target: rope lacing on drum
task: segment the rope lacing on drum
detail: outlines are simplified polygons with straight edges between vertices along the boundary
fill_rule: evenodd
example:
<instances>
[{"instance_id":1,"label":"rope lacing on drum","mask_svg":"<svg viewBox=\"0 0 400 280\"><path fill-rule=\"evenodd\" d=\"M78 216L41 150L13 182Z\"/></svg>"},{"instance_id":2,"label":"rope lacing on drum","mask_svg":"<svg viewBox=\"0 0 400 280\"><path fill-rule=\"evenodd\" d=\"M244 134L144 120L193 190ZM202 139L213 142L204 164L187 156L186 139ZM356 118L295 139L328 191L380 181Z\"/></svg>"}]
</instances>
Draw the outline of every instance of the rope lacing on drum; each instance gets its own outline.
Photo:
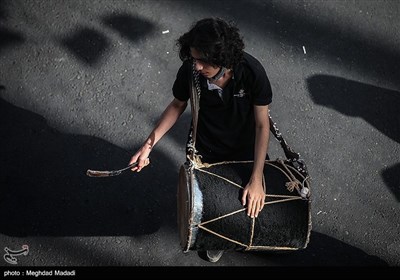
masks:
<instances>
[{"instance_id":1,"label":"rope lacing on drum","mask_svg":"<svg viewBox=\"0 0 400 280\"><path fill-rule=\"evenodd\" d=\"M297 250L297 248L287 247L263 246L258 246L253 245L254 234L255 228L255 222L256 218L252 218L252 222L250 232L249 241L248 245L237 240L235 240L221 233L216 232L207 227L207 225L214 222L242 212L246 211L246 208L242 208L233 211L202 222L196 224L192 224L193 227L197 227L227 241L234 243L241 246L245 248L244 250L255 250L260 249L265 250ZM275 198L279 198L279 200L264 202L264 205L287 202L295 200L299 200L303 197L288 195L266 194L265 197ZM199 171L219 178L229 183L238 188L243 189L242 186L224 177L204 169L199 168L196 166L195 168ZM253 161L245 161L235 162L229 161L210 164L203 164L199 158L200 162L196 162L196 156L192 164L208 165L208 167L215 166L228 163L247 163ZM286 176L290 180L292 180L293 175L290 171L284 172L281 168L276 165L265 162L268 164L276 168L281 170ZM302 182L303 186L305 181Z\"/></svg>"},{"instance_id":2,"label":"rope lacing on drum","mask_svg":"<svg viewBox=\"0 0 400 280\"><path fill-rule=\"evenodd\" d=\"M287 167L282 159L277 159L277 163L278 162L283 166L287 173L290 177L291 181L287 182L285 185L288 191L293 192L295 188L299 194L303 199L307 199L309 197L310 191L309 193L309 188L305 186L305 181L309 180L309 176L305 177L303 181L301 182L299 181Z\"/></svg>"},{"instance_id":3,"label":"rope lacing on drum","mask_svg":"<svg viewBox=\"0 0 400 280\"><path fill-rule=\"evenodd\" d=\"M187 155L187 158L189 162L189 167L192 168L200 169L201 168L207 168L211 165L207 163L203 163L201 159L202 157L201 155L197 154L190 154L192 155Z\"/></svg>"}]
</instances>

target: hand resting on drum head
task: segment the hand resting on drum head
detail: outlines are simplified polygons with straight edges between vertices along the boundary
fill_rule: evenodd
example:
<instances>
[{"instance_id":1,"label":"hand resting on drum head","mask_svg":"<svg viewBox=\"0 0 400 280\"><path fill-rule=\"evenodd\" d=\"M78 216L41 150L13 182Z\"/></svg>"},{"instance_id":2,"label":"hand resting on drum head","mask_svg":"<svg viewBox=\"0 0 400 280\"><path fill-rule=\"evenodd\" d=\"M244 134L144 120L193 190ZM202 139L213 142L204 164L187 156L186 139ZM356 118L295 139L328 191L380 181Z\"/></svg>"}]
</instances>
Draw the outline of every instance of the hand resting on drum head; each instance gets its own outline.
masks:
<instances>
[{"instance_id":1,"label":"hand resting on drum head","mask_svg":"<svg viewBox=\"0 0 400 280\"><path fill-rule=\"evenodd\" d=\"M262 178L257 180L250 178L250 180L246 186L243 192L242 199L242 205L245 206L247 205L247 215L252 218L256 217L257 218L259 213L263 208L264 206L265 194L264 188L262 186Z\"/></svg>"}]
</instances>

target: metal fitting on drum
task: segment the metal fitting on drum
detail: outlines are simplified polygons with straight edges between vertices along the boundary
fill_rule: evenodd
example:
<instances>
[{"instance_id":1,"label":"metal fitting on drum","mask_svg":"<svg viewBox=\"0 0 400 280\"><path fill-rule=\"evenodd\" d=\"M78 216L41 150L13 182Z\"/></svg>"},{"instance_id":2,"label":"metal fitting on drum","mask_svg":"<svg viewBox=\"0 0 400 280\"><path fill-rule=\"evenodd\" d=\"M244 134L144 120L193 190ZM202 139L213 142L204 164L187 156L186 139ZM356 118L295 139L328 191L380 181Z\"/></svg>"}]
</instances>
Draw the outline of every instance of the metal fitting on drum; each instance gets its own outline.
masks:
<instances>
[{"instance_id":1,"label":"metal fitting on drum","mask_svg":"<svg viewBox=\"0 0 400 280\"><path fill-rule=\"evenodd\" d=\"M309 190L308 188L304 187L303 187L300 192L300 196L304 199L308 198Z\"/></svg>"}]
</instances>

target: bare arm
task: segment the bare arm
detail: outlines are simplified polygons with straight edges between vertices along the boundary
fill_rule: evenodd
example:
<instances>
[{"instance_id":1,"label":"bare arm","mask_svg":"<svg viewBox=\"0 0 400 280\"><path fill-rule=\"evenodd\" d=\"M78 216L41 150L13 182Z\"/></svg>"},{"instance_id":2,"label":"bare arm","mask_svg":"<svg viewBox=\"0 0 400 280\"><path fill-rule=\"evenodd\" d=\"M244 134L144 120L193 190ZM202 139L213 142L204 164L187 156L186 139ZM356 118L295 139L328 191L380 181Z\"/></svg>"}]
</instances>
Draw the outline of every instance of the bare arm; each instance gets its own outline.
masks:
<instances>
[{"instance_id":1,"label":"bare arm","mask_svg":"<svg viewBox=\"0 0 400 280\"><path fill-rule=\"evenodd\" d=\"M160 119L155 127L146 140L143 145L132 157L129 164L133 163L137 161L139 165L131 170L139 172L142 168L148 164L148 157L152 149L155 145L169 130L176 122L180 116L185 110L187 106L187 102L181 101L175 98L166 108L162 114Z\"/></svg>"},{"instance_id":2,"label":"bare arm","mask_svg":"<svg viewBox=\"0 0 400 280\"><path fill-rule=\"evenodd\" d=\"M254 162L252 174L248 183L243 193L242 200L243 205L248 205L247 210L247 214L252 217L257 217L259 212L264 208L265 193L263 187L263 174L264 164L268 148L269 136L269 132L268 105L264 106L254 106L255 122L255 139Z\"/></svg>"}]
</instances>

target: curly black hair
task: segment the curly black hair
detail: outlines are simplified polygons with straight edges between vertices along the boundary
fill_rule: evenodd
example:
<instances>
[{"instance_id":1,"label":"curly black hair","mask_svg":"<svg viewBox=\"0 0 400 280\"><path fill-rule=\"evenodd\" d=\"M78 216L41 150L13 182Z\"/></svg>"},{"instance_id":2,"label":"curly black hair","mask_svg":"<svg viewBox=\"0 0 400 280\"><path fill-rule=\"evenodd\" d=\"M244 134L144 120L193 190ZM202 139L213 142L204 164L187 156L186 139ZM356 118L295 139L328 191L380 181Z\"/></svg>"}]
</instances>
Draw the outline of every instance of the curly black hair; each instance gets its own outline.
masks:
<instances>
[{"instance_id":1,"label":"curly black hair","mask_svg":"<svg viewBox=\"0 0 400 280\"><path fill-rule=\"evenodd\" d=\"M230 24L219 18L205 18L195 23L189 31L181 36L177 41L177 45L179 48L179 56L182 61L191 59L190 47L191 47L203 54L206 62L212 65L220 67L232 68L242 60L244 47L243 39L239 33L239 29L232 24Z\"/></svg>"}]
</instances>

